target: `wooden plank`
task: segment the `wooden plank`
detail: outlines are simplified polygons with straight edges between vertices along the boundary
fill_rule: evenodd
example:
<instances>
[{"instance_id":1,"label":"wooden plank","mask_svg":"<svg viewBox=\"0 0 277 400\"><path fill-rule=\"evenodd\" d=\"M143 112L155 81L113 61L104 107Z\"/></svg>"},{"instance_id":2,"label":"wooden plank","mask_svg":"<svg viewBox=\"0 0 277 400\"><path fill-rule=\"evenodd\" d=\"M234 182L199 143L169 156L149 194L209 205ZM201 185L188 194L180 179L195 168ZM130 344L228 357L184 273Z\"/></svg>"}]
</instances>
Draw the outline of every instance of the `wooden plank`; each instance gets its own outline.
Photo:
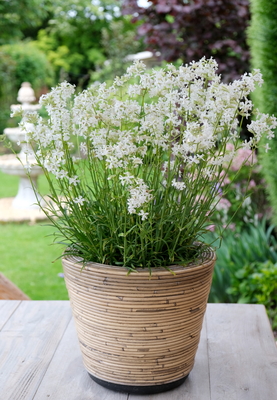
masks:
<instances>
[{"instance_id":1,"label":"wooden plank","mask_svg":"<svg viewBox=\"0 0 277 400\"><path fill-rule=\"evenodd\" d=\"M15 300L0 300L0 331L14 312L19 305L20 305L21 301Z\"/></svg>"},{"instance_id":2,"label":"wooden plank","mask_svg":"<svg viewBox=\"0 0 277 400\"><path fill-rule=\"evenodd\" d=\"M141 400L141 396L121 394L103 388L92 381L83 367L74 327L71 318L70 302L34 302L0 301L0 319L2 326L0 333L0 397L6 400L49 400L78 400ZM264 307L259 305L245 305L213 304L208 307L194 367L187 380L183 385L173 391L151 396L142 396L144 400L277 400L277 350L274 339Z\"/></svg>"},{"instance_id":3,"label":"wooden plank","mask_svg":"<svg viewBox=\"0 0 277 400\"><path fill-rule=\"evenodd\" d=\"M220 304L208 306L207 313L207 331L210 372L211 400L273 400L277 399L277 350L274 339L264 307L260 305Z\"/></svg>"},{"instance_id":4,"label":"wooden plank","mask_svg":"<svg viewBox=\"0 0 277 400\"><path fill-rule=\"evenodd\" d=\"M2 274L0 272L0 299L9 300L30 300L30 298L22 291L12 282Z\"/></svg>"},{"instance_id":5,"label":"wooden plank","mask_svg":"<svg viewBox=\"0 0 277 400\"><path fill-rule=\"evenodd\" d=\"M23 301L7 322L0 333L0 392L3 399L8 400L26 400L32 399L36 392L61 339L71 318L71 310L68 302L60 301L51 302L41 301Z\"/></svg>"},{"instance_id":6,"label":"wooden plank","mask_svg":"<svg viewBox=\"0 0 277 400\"><path fill-rule=\"evenodd\" d=\"M203 324L199 346L197 351L195 360L195 364L191 372L185 382L179 387L173 390L159 394L142 396L132 395L127 399L130 400L191 400L210 400L209 368L208 360L207 343L207 339L206 316L205 316Z\"/></svg>"},{"instance_id":7,"label":"wooden plank","mask_svg":"<svg viewBox=\"0 0 277 400\"><path fill-rule=\"evenodd\" d=\"M72 319L63 338L59 345L50 365L36 394L33 400L47 400L51 399L56 400L127 400L127 394L117 393L104 388L96 383L90 378L83 365L81 354L73 321Z\"/></svg>"}]
</instances>

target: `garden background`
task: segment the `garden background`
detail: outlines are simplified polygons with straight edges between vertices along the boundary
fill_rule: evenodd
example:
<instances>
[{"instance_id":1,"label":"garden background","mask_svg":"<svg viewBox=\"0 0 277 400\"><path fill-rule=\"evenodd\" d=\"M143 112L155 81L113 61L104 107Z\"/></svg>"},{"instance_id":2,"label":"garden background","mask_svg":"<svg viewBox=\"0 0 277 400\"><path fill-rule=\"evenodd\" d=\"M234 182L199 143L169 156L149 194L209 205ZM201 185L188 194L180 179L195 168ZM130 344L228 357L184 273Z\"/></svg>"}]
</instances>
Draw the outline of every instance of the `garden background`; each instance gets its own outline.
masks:
<instances>
[{"instance_id":1,"label":"garden background","mask_svg":"<svg viewBox=\"0 0 277 400\"><path fill-rule=\"evenodd\" d=\"M223 81L227 83L254 68L260 68L265 82L253 99L255 106L265 113L277 115L277 0L152 0L150 4L145 0L70 0L66 2L59 0L11 0L0 4L0 135L5 128L16 126L19 120L10 118L10 104L17 104L17 93L22 82L30 82L35 91L37 99L52 87L65 80L74 84L81 90L98 82L108 82L125 71L130 63L129 55L150 50L154 56L148 61L157 68L168 61L179 65L206 57L213 57L217 60ZM218 251L213 283L209 302L236 302L259 303L266 305L273 329L277 329L277 243L276 239L277 209L277 136L267 153L262 151L257 155L258 165L251 174L246 154L240 153L230 172L235 178L231 195L219 202L216 216L207 235L214 235L218 225L225 225L237 203L242 202L242 207L226 229L224 238ZM57 259L62 249L52 245L52 228L45 223L29 224L14 224L8 223L1 226L0 259L0 271L17 285L32 299L67 299L67 294L62 276L61 261ZM0 198L14 196L17 192L18 178L0 173ZM40 176L39 185L41 190L47 194L47 186L44 178ZM241 134L242 141L248 138L243 128ZM1 146L0 155L10 151ZM237 175L237 169L243 164L242 171Z\"/></svg>"}]
</instances>

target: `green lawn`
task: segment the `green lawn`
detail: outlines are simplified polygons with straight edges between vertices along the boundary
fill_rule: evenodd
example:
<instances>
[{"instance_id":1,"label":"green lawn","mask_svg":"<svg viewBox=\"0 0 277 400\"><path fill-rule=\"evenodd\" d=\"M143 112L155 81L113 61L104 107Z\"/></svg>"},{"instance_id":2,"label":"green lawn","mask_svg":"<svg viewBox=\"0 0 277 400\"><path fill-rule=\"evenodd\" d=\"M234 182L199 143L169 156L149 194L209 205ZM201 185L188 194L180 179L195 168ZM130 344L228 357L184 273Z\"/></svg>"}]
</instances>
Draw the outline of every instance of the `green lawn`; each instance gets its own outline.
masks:
<instances>
[{"instance_id":1,"label":"green lawn","mask_svg":"<svg viewBox=\"0 0 277 400\"><path fill-rule=\"evenodd\" d=\"M65 280L57 275L62 272L61 260L54 261L62 253L63 249L57 245L52 245L53 239L50 235L53 231L52 227L46 225L48 222L40 222L34 225L25 224L4 224L0 225L0 272L13 282L33 300L56 299L68 299L64 281ZM18 178L0 173L0 198L16 196L18 185ZM40 188L45 192L46 185L45 180L41 176L39 183Z\"/></svg>"},{"instance_id":2,"label":"green lawn","mask_svg":"<svg viewBox=\"0 0 277 400\"><path fill-rule=\"evenodd\" d=\"M16 195L19 182L19 178L16 177L11 175L7 175L3 174L0 170L0 198L7 197L12 197Z\"/></svg>"}]
</instances>

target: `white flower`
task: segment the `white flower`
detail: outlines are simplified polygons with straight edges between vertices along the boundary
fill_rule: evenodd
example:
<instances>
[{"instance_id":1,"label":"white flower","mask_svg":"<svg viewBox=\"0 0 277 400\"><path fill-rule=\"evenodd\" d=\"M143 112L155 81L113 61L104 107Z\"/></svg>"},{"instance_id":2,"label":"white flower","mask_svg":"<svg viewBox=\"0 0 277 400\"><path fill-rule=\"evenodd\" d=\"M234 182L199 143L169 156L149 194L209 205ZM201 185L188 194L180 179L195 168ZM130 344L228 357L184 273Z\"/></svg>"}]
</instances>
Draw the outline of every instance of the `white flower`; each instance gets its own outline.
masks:
<instances>
[{"instance_id":1,"label":"white flower","mask_svg":"<svg viewBox=\"0 0 277 400\"><path fill-rule=\"evenodd\" d=\"M138 60L139 61L135 61L131 66L127 68L127 76L139 76L146 68L146 66L142 61Z\"/></svg>"},{"instance_id":2,"label":"white flower","mask_svg":"<svg viewBox=\"0 0 277 400\"><path fill-rule=\"evenodd\" d=\"M24 167L27 173L30 173L32 168L31 164L27 161L28 162L24 163Z\"/></svg>"},{"instance_id":3,"label":"white flower","mask_svg":"<svg viewBox=\"0 0 277 400\"><path fill-rule=\"evenodd\" d=\"M251 122L247 127L250 132L254 134L255 141L257 144L260 140L263 134L266 134L268 139L272 139L272 137L274 137L272 130L276 128L277 126L277 120L274 116L269 117L268 115L264 114L258 114L258 119L251 121Z\"/></svg>"},{"instance_id":4,"label":"white flower","mask_svg":"<svg viewBox=\"0 0 277 400\"><path fill-rule=\"evenodd\" d=\"M65 170L60 170L55 173L57 174L55 174L58 179L60 179L67 178L68 176L68 172Z\"/></svg>"},{"instance_id":5,"label":"white flower","mask_svg":"<svg viewBox=\"0 0 277 400\"><path fill-rule=\"evenodd\" d=\"M76 197L78 198L73 199L73 202L77 204L83 205L85 201L85 199L81 196Z\"/></svg>"},{"instance_id":6,"label":"white flower","mask_svg":"<svg viewBox=\"0 0 277 400\"><path fill-rule=\"evenodd\" d=\"M185 183L183 182L179 182L175 180L177 179L173 179L172 182L172 186L181 191L185 189L186 187Z\"/></svg>"},{"instance_id":7,"label":"white flower","mask_svg":"<svg viewBox=\"0 0 277 400\"><path fill-rule=\"evenodd\" d=\"M83 142L81 143L80 144L80 151L83 155L87 155L88 153L88 149L85 143Z\"/></svg>"},{"instance_id":8,"label":"white flower","mask_svg":"<svg viewBox=\"0 0 277 400\"><path fill-rule=\"evenodd\" d=\"M268 143L266 143L264 147L265 149L266 154L270 149L270 147Z\"/></svg>"},{"instance_id":9,"label":"white flower","mask_svg":"<svg viewBox=\"0 0 277 400\"><path fill-rule=\"evenodd\" d=\"M80 183L80 180L78 176L73 176L75 177L70 177L68 178L69 182L70 186L71 184L75 186L79 183Z\"/></svg>"},{"instance_id":10,"label":"white flower","mask_svg":"<svg viewBox=\"0 0 277 400\"><path fill-rule=\"evenodd\" d=\"M144 212L143 210L140 210L138 214L138 216L141 216L142 221L143 221L147 219L149 214L148 212Z\"/></svg>"},{"instance_id":11,"label":"white flower","mask_svg":"<svg viewBox=\"0 0 277 400\"><path fill-rule=\"evenodd\" d=\"M119 178L123 186L124 185L128 185L132 184L133 180L134 182L135 177L128 172L126 172L124 176L120 175Z\"/></svg>"},{"instance_id":12,"label":"white flower","mask_svg":"<svg viewBox=\"0 0 277 400\"><path fill-rule=\"evenodd\" d=\"M130 195L129 199L127 200L128 208L128 212L131 214L136 214L138 209L139 209L144 206L153 199L153 197L149 191L148 187L147 186L143 181L142 179L138 178L135 181L136 186L134 186L129 189Z\"/></svg>"}]
</instances>

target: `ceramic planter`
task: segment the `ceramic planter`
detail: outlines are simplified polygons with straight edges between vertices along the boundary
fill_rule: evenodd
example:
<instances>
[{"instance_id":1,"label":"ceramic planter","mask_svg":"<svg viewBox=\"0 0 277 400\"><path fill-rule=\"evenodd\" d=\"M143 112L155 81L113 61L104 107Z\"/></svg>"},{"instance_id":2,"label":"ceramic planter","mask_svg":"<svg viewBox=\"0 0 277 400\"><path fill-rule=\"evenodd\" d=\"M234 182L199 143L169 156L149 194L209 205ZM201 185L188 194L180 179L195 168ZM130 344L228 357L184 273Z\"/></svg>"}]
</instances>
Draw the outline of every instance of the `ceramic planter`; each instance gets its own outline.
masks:
<instances>
[{"instance_id":1,"label":"ceramic planter","mask_svg":"<svg viewBox=\"0 0 277 400\"><path fill-rule=\"evenodd\" d=\"M88 262L83 269L80 258L69 256L63 258L65 278L85 367L93 379L102 385L114 390L138 394L156 393L177 387L184 381L193 367L212 278L215 256L212 250L208 248L201 261L185 266L170 266L174 274L162 268L153 269L151 279L148 270L141 269L127 276L125 268Z\"/></svg>"}]
</instances>

